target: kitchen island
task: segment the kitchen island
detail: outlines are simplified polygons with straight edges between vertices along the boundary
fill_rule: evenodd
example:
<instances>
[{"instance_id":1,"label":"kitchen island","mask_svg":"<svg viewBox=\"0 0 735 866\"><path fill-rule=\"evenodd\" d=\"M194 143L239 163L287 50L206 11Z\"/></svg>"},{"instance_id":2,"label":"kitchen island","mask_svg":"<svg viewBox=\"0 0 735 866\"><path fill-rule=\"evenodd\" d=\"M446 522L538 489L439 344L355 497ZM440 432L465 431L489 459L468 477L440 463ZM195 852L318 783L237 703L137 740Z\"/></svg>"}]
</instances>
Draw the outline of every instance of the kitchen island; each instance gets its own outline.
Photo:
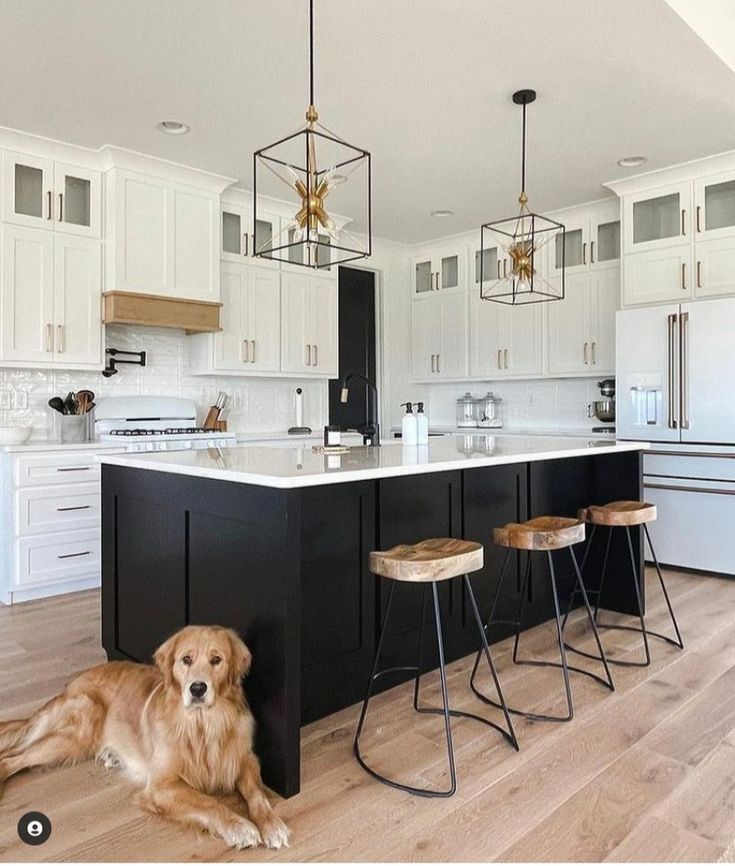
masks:
<instances>
[{"instance_id":1,"label":"kitchen island","mask_svg":"<svg viewBox=\"0 0 735 866\"><path fill-rule=\"evenodd\" d=\"M254 662L245 687L258 724L257 745L267 783L285 797L298 792L300 780L300 726L361 700L368 679L386 597L384 582L368 572L368 552L431 537L459 536L486 544L485 567L472 578L483 616L487 614L500 572L501 552L491 545L492 527L545 514L572 516L587 504L641 498L641 451L648 445L587 438L527 437L473 434L436 439L427 446L354 447L340 454L321 454L310 443L281 448L249 447L185 452L102 455L102 642L109 658L148 661L157 644L187 623L215 623L236 628L251 648ZM384 666L414 663L421 610L420 586L400 585L394 600L394 629L384 645ZM447 657L457 659L476 650L477 634L457 578L440 586ZM627 548L613 544L604 601L605 607L632 613L635 603ZM526 628L554 615L547 576L540 560L533 565L525 609ZM520 595L521 555L513 557L497 612L500 619L515 620ZM560 557L558 575L562 587L571 587L570 567ZM601 551L592 550L588 570L592 587ZM492 629L491 641L508 636L509 626ZM638 556L642 562L641 538L635 534Z\"/></svg>"}]
</instances>

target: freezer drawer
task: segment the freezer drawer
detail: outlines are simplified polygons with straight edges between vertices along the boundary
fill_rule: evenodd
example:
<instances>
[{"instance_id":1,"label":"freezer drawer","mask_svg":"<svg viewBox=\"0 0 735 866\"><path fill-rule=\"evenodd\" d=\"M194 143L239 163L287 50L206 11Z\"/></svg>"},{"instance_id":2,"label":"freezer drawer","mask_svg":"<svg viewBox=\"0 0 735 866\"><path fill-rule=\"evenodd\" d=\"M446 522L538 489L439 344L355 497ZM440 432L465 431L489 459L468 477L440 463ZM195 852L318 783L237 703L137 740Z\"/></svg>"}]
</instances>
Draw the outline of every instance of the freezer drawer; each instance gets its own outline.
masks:
<instances>
[{"instance_id":1,"label":"freezer drawer","mask_svg":"<svg viewBox=\"0 0 735 866\"><path fill-rule=\"evenodd\" d=\"M658 519L648 526L661 564L735 575L735 482L711 481L701 482L678 478L653 477L646 475L644 479L644 498L658 507Z\"/></svg>"},{"instance_id":2,"label":"freezer drawer","mask_svg":"<svg viewBox=\"0 0 735 866\"><path fill-rule=\"evenodd\" d=\"M693 450L682 447L678 453L655 451L655 445L651 452L644 452L643 463L644 476L657 476L664 479L680 479L676 482L685 485L701 480L730 482L729 487L735 487L735 449L720 454Z\"/></svg>"}]
</instances>

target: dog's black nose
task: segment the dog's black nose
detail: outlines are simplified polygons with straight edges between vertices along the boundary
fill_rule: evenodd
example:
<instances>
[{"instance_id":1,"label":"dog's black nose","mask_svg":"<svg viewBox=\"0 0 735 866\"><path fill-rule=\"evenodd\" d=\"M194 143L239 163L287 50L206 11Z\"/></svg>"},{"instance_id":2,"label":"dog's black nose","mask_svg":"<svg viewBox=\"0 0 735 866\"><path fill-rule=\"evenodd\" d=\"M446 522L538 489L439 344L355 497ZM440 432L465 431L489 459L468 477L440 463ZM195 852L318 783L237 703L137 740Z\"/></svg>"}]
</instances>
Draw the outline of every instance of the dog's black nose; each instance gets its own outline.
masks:
<instances>
[{"instance_id":1,"label":"dog's black nose","mask_svg":"<svg viewBox=\"0 0 735 866\"><path fill-rule=\"evenodd\" d=\"M197 681L190 684L189 690L193 697L198 698L203 697L207 690L207 684L201 681Z\"/></svg>"}]
</instances>

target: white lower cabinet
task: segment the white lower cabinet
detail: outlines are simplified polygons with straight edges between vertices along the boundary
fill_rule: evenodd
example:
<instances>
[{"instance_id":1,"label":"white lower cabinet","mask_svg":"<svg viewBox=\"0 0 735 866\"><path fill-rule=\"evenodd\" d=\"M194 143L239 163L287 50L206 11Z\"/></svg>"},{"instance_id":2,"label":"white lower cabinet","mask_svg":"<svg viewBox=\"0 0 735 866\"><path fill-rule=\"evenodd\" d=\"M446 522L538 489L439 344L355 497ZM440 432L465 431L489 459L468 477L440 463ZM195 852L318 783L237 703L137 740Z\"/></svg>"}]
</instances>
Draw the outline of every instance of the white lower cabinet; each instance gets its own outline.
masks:
<instances>
[{"instance_id":1,"label":"white lower cabinet","mask_svg":"<svg viewBox=\"0 0 735 866\"><path fill-rule=\"evenodd\" d=\"M440 293L415 299L412 303L411 345L412 379L417 380L463 379L467 376L468 343L467 326L467 293Z\"/></svg>"},{"instance_id":2,"label":"white lower cabinet","mask_svg":"<svg viewBox=\"0 0 735 866\"><path fill-rule=\"evenodd\" d=\"M221 296L222 300L221 323L222 330L218 333L192 335L189 339L190 371L195 374L226 373L244 375L278 373L280 369L280 276L278 272L236 264L224 263L221 272Z\"/></svg>"},{"instance_id":3,"label":"white lower cabinet","mask_svg":"<svg viewBox=\"0 0 735 866\"><path fill-rule=\"evenodd\" d=\"M676 246L642 252L630 253L624 257L624 277L623 300L624 305L643 305L685 300L691 298L694 281L691 271L691 247L688 242Z\"/></svg>"},{"instance_id":4,"label":"white lower cabinet","mask_svg":"<svg viewBox=\"0 0 735 866\"><path fill-rule=\"evenodd\" d=\"M95 457L101 452L91 449L56 450L48 452L26 451L0 455L1 484L0 515L0 602L5 604L90 588L100 584L100 466Z\"/></svg>"},{"instance_id":5,"label":"white lower cabinet","mask_svg":"<svg viewBox=\"0 0 735 866\"><path fill-rule=\"evenodd\" d=\"M0 289L0 362L16 366L48 367L53 366L78 369L99 368L103 365L102 348L101 291L101 243L96 239L47 232L37 229L6 225L3 229L3 259Z\"/></svg>"},{"instance_id":6,"label":"white lower cabinet","mask_svg":"<svg viewBox=\"0 0 735 866\"><path fill-rule=\"evenodd\" d=\"M324 277L319 274L283 272L281 290L281 371L307 376L334 377L338 376L338 293L336 280L332 277Z\"/></svg>"},{"instance_id":7,"label":"white lower cabinet","mask_svg":"<svg viewBox=\"0 0 735 866\"><path fill-rule=\"evenodd\" d=\"M513 306L492 301L484 301L474 296L470 302L470 377L475 378L488 378L493 379L542 375L543 366L543 333L541 304L533 304Z\"/></svg>"},{"instance_id":8,"label":"white lower cabinet","mask_svg":"<svg viewBox=\"0 0 735 866\"><path fill-rule=\"evenodd\" d=\"M701 241L697 240L695 245L694 292L694 297L709 297L735 294L735 236L719 239Z\"/></svg>"},{"instance_id":9,"label":"white lower cabinet","mask_svg":"<svg viewBox=\"0 0 735 866\"><path fill-rule=\"evenodd\" d=\"M547 370L550 375L592 375L615 372L615 313L619 306L620 282L620 268L614 267L566 276L565 284L565 296L563 300L548 303L547 328Z\"/></svg>"}]
</instances>

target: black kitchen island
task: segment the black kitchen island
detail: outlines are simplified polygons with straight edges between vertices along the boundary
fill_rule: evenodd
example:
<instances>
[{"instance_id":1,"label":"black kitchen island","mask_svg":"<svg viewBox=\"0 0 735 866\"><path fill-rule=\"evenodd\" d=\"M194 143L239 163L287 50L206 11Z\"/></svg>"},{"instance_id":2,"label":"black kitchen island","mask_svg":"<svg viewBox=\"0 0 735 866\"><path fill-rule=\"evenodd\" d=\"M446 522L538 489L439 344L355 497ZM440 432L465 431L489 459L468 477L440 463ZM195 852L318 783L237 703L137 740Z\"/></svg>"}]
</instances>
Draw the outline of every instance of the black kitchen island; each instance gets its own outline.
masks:
<instances>
[{"instance_id":1,"label":"black kitchen island","mask_svg":"<svg viewBox=\"0 0 735 866\"><path fill-rule=\"evenodd\" d=\"M109 658L149 661L154 649L170 634L188 623L215 623L236 628L251 648L254 663L245 688L258 723L257 746L267 784L286 797L298 792L300 781L300 726L363 699L387 594L382 581L368 571L368 552L431 537L454 536L478 541L486 545L485 567L472 578L483 616L487 613L499 576L502 552L491 545L491 528L545 514L574 517L579 508L618 499L641 499L641 444L553 437L465 436L443 438L420 449L393 444L326 455L306 446L285 448L253 447L186 452L103 456L102 485L103 528L102 639ZM399 585L394 599L395 629L386 642L385 665L414 663L421 609L419 586ZM447 657L454 660L476 650L477 634L458 578L441 585ZM636 610L627 547L612 547L604 606L629 613ZM553 617L553 603L541 558L534 562L526 603L526 627ZM514 620L519 600L522 565L519 556L512 558L513 579L505 579L498 617ZM560 585L571 587L569 557L558 557ZM601 551L593 550L588 567L592 587ZM510 633L498 626L489 637L497 641ZM635 534L638 556L642 562L641 538Z\"/></svg>"}]
</instances>

